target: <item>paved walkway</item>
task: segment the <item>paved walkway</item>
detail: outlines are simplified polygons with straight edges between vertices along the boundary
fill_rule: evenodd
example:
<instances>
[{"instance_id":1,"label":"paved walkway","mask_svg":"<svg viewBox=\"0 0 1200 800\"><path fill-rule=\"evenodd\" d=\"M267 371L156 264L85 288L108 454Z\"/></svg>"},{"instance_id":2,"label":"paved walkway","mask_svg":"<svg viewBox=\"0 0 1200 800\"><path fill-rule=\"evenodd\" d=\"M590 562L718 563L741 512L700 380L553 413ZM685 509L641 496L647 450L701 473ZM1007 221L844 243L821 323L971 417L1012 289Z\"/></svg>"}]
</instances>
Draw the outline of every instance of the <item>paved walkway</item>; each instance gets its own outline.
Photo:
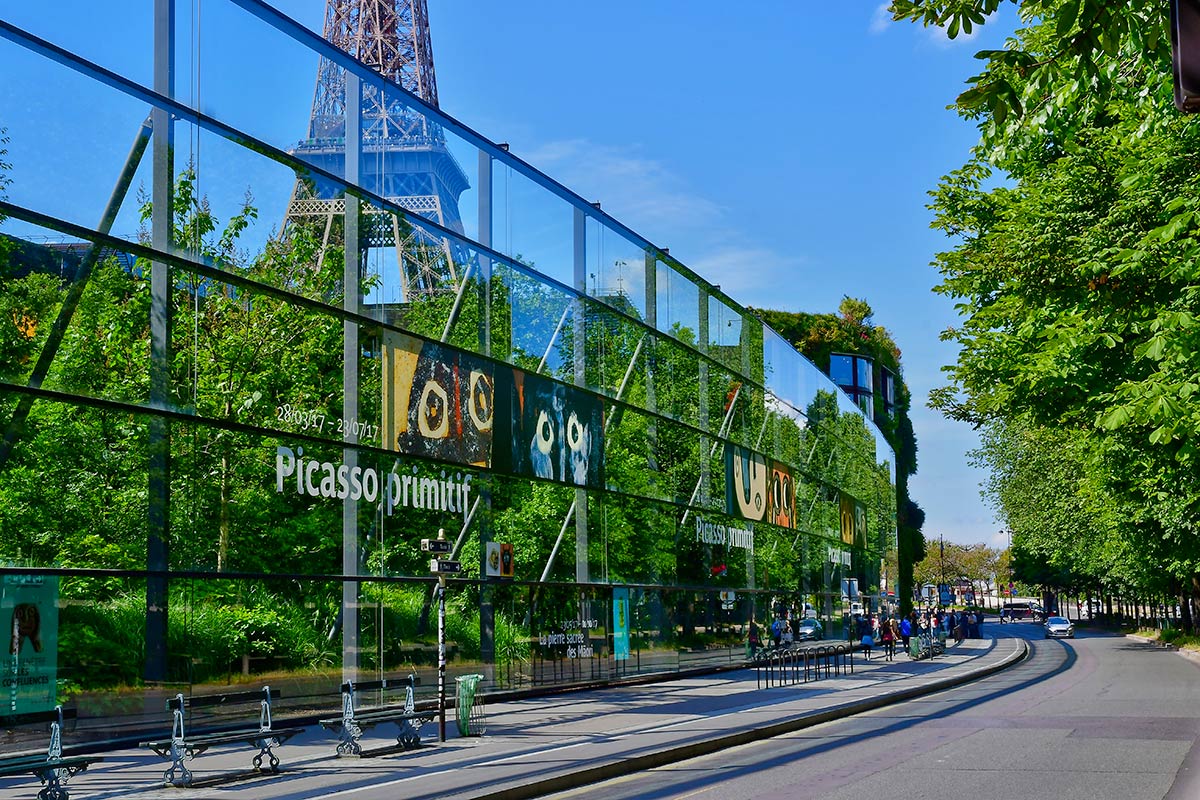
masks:
<instances>
[{"instance_id":1,"label":"paved walkway","mask_svg":"<svg viewBox=\"0 0 1200 800\"><path fill-rule=\"evenodd\" d=\"M327 732L314 729L278 748L283 770L277 775L247 774L252 751L247 747L223 747L190 761L197 785L187 790L160 786L165 763L151 753L134 750L114 751L68 784L73 800L97 800L101 798L275 800L330 797L363 800L406 798L520 798L533 797L735 746L957 685L1012 664L1025 654L1024 640L1003 637L966 641L933 660L914 662L901 655L893 662L855 658L854 673L802 684L758 690L754 670L748 669L650 684L557 694L489 705L486 736L459 739L449 718L447 743L436 743L436 723L422 730L427 746L406 753L394 750L393 726L369 731L362 741L371 758L338 758L333 755L336 739ZM0 779L0 799L35 797L38 787L36 780Z\"/></svg>"}]
</instances>

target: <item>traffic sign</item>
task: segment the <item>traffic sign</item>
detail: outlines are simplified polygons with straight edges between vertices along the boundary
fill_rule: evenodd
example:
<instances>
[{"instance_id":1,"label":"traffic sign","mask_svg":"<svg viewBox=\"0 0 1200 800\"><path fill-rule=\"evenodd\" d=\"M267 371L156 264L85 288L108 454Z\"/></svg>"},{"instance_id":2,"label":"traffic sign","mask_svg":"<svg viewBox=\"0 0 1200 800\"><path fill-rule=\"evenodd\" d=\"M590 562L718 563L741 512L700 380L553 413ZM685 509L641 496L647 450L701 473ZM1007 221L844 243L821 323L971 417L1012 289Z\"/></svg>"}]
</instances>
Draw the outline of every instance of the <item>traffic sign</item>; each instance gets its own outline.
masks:
<instances>
[{"instance_id":1,"label":"traffic sign","mask_svg":"<svg viewBox=\"0 0 1200 800\"><path fill-rule=\"evenodd\" d=\"M430 560L430 572L436 574L447 574L460 573L462 570L462 562L435 558Z\"/></svg>"},{"instance_id":2,"label":"traffic sign","mask_svg":"<svg viewBox=\"0 0 1200 800\"><path fill-rule=\"evenodd\" d=\"M451 552L451 543L449 540L437 539L421 539L421 550L426 552L439 553L447 553Z\"/></svg>"}]
</instances>

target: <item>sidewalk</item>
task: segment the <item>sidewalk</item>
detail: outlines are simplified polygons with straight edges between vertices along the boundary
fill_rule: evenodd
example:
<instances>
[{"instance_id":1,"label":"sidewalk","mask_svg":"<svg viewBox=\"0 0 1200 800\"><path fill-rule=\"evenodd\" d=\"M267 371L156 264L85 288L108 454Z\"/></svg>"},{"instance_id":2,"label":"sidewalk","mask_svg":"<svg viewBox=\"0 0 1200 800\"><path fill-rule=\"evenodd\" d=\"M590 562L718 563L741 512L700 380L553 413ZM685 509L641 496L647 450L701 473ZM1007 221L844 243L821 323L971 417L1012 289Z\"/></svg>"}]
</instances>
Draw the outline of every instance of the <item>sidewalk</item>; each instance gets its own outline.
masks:
<instances>
[{"instance_id":1,"label":"sidewalk","mask_svg":"<svg viewBox=\"0 0 1200 800\"><path fill-rule=\"evenodd\" d=\"M900 654L894 662L855 658L854 674L769 689L756 689L755 670L747 669L652 684L556 694L487 706L487 734L479 738L457 738L452 711L447 719L448 742L438 744L436 723L423 729L425 746L415 751L395 751L392 726L369 731L362 741L366 752L383 751L373 757L340 759L334 756L335 736L314 729L278 748L282 772L276 775L249 775L250 747L223 747L190 761L197 785L187 789L160 786L166 763L152 753L133 750L115 751L67 784L73 800L96 800L100 798L272 800L331 797L364 800L403 798L528 798L682 760L828 721L963 683L1013 664L1027 652L1023 639L1005 638L966 641L934 659L915 662ZM0 800L36 797L39 786L33 777L27 780L0 779Z\"/></svg>"}]
</instances>

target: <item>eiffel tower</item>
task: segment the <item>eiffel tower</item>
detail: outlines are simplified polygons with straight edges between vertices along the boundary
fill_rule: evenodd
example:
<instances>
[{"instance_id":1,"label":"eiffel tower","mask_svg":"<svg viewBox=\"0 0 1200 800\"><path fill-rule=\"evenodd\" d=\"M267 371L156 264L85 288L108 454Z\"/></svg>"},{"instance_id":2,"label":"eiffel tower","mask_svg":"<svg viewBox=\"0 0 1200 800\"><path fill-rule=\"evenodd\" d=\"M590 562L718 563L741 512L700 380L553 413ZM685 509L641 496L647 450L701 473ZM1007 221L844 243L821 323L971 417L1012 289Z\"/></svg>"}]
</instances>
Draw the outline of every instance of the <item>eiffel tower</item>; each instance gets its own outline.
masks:
<instances>
[{"instance_id":1,"label":"eiffel tower","mask_svg":"<svg viewBox=\"0 0 1200 800\"><path fill-rule=\"evenodd\" d=\"M457 199L470 183L447 147L441 126L405 104L400 92L363 83L360 183L364 189L452 230L463 232ZM323 38L436 108L438 104L426 0L327 0ZM403 302L409 302L419 295L453 291L467 256L463 248L372 206L363 205L361 238L364 248L395 248ZM323 57L319 63L308 137L288 152L335 175L345 174L345 70ZM317 180L299 179L295 185L284 221L284 237L295 225L314 227L324 250L342 238L345 198L339 187Z\"/></svg>"}]
</instances>

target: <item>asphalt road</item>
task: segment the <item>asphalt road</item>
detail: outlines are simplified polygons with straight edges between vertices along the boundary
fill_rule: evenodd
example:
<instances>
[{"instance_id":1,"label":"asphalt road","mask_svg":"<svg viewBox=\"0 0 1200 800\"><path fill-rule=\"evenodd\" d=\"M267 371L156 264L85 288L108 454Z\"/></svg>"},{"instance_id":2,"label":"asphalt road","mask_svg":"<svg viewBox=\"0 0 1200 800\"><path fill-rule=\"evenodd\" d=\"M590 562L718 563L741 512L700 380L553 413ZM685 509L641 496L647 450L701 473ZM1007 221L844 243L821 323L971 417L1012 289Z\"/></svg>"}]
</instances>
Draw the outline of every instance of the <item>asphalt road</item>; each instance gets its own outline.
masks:
<instances>
[{"instance_id":1,"label":"asphalt road","mask_svg":"<svg viewBox=\"0 0 1200 800\"><path fill-rule=\"evenodd\" d=\"M857 800L956 797L985 800L1198 800L1200 791L1200 665L1179 654L1121 636L1080 631L1074 640L1043 640L1040 625L1023 623L991 627L991 634L1029 638L1032 650L1027 660L993 676L960 687L787 735L560 794L554 798L678 798L724 800Z\"/></svg>"}]
</instances>

